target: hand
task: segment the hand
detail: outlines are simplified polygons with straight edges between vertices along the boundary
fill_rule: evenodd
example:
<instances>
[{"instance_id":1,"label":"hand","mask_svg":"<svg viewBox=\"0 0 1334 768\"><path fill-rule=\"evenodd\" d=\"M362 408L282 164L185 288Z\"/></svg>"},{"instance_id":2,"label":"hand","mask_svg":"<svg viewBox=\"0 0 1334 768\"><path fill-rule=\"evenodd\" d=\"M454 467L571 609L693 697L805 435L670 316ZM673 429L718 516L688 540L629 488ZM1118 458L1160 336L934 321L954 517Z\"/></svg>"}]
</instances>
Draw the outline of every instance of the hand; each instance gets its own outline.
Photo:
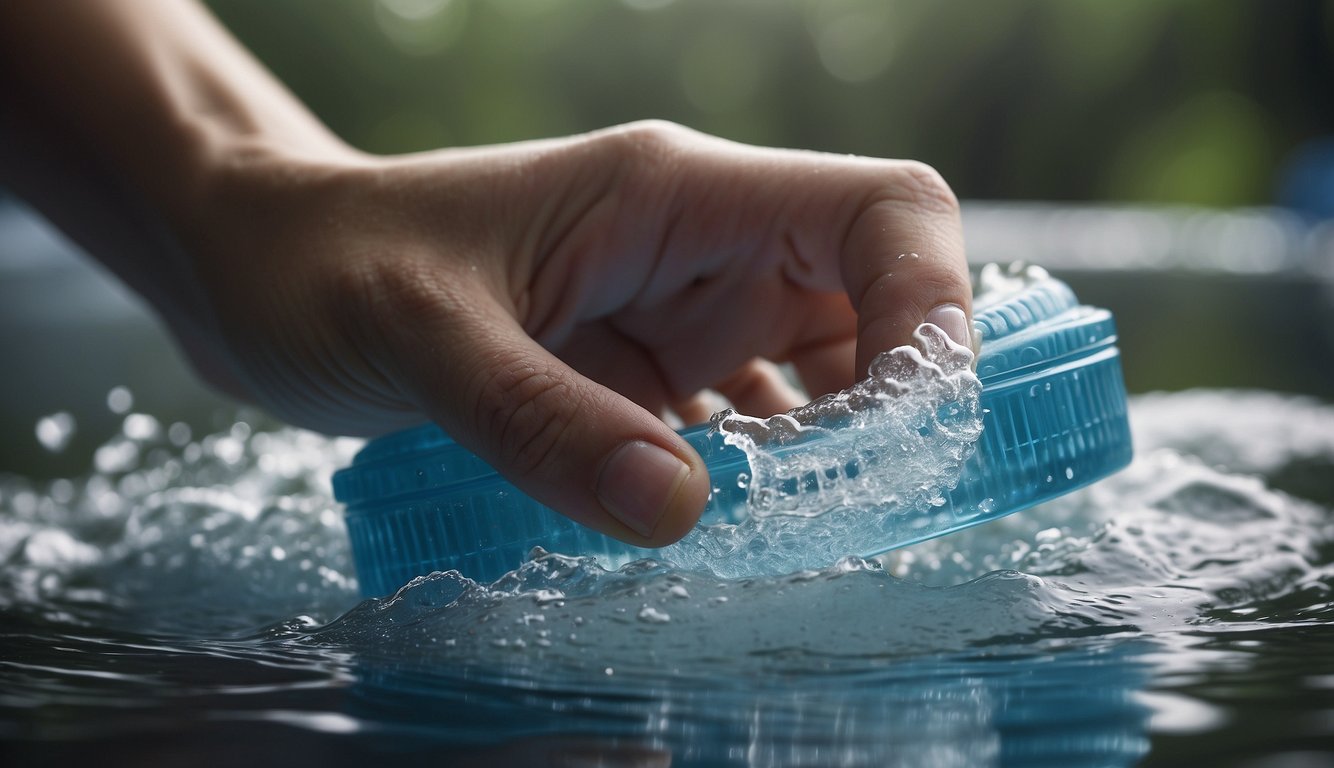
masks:
<instances>
[{"instance_id":1,"label":"hand","mask_svg":"<svg viewBox=\"0 0 1334 768\"><path fill-rule=\"evenodd\" d=\"M279 151L226 152L204 176L178 227L205 302L187 324L215 330L194 349L203 371L293 423L329 432L374 434L432 419L527 493L585 525L633 543L657 547L678 539L695 523L711 489L703 461L659 418L670 408L690 422L708 418L698 394L707 387L726 395L742 412L767 416L803 402L767 361L792 361L812 396L847 387L878 352L906 342L919 323L932 319L959 342L968 343L970 292L956 200L936 173L922 164L747 147L661 123L642 123L566 139L381 159L342 150L298 157Z\"/></svg>"},{"instance_id":2,"label":"hand","mask_svg":"<svg viewBox=\"0 0 1334 768\"><path fill-rule=\"evenodd\" d=\"M766 361L792 361L812 395L847 387L878 352L906 342L920 321L934 321L958 341L968 341L970 294L956 200L937 173L920 164L751 148L659 123L638 124L574 138L377 159L350 150L242 48L199 4L177 0L108 0L70 5L31 1L0 4L0 80L12 108L0 122L0 173L157 307L205 378L298 424L331 432L375 434L430 418L530 495L586 525L638 545L660 546L680 538L697 519L711 488L701 459L658 416L670 408L690 422L709 415L696 393L715 388L751 415L770 415L800 402Z\"/></svg>"}]
</instances>

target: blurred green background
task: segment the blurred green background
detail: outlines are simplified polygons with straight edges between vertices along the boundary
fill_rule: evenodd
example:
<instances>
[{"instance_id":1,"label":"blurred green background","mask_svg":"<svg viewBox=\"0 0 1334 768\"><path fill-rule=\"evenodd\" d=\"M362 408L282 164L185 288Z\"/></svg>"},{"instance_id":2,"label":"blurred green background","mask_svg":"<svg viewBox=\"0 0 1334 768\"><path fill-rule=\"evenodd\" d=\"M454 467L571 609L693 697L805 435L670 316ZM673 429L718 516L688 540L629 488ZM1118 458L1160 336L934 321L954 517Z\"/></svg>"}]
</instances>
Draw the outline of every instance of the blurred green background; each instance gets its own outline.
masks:
<instances>
[{"instance_id":1,"label":"blurred green background","mask_svg":"<svg viewBox=\"0 0 1334 768\"><path fill-rule=\"evenodd\" d=\"M1105 201L1233 206L1266 203L1274 199L1276 175L1294 147L1334 131L1334 2L1326 0L657 0L209 0L222 20L339 133L361 148L388 153L568 134L646 117L667 118L705 131L747 142L923 160L936 166L964 198Z\"/></svg>"},{"instance_id":2,"label":"blurred green background","mask_svg":"<svg viewBox=\"0 0 1334 768\"><path fill-rule=\"evenodd\" d=\"M1112 309L1117 318L1127 384L1132 392L1202 386L1256 388L1334 398L1334 222L1245 207L1271 204L1292 152L1334 134L1334 0L470 0L207 0L224 22L341 135L366 150L389 153L564 135L648 117L665 118L729 138L763 144L925 160L940 169L962 199L969 256L973 262L1027 260L1050 267L1087 303ZM76 250L22 212L0 204L0 330L0 359L17 374L0 378L0 431L24 437L0 446L0 468L45 478L77 472L124 418L106 408L107 391L123 384L135 394L136 408L205 433L235 419L235 405L204 392L140 301L77 257ZM32 430L41 417L64 411L78 420L75 442L60 454L38 449ZM1334 218L1334 143L1318 175L1329 215Z\"/></svg>"}]
</instances>

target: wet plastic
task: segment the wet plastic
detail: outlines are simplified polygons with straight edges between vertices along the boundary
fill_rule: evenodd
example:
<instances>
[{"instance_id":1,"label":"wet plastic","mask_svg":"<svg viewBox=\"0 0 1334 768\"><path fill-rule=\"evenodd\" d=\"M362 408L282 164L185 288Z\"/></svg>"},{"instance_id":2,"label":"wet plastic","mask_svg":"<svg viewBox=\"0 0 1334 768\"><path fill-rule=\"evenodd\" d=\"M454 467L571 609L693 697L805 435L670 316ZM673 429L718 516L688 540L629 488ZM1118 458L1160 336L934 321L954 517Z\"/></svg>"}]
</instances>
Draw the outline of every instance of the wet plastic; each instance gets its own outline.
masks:
<instances>
[{"instance_id":1,"label":"wet plastic","mask_svg":"<svg viewBox=\"0 0 1334 768\"><path fill-rule=\"evenodd\" d=\"M850 554L870 556L1016 512L1094 482L1127 465L1133 455L1114 322L1109 311L1080 305L1067 285L1047 277L1015 289L979 295L974 308L974 330L981 342L977 373L982 383L983 433L947 503L926 513L893 515L881 538ZM477 581L492 581L518 566L534 546L570 554L593 555L610 568L656 552L634 547L580 526L529 498L431 424L372 440L333 480L335 497L344 505L361 590L368 596L388 594L419 574L455 569ZM740 522L747 514L747 494L740 476L750 471L745 455L708 424L680 431L706 462L715 489L700 523Z\"/></svg>"}]
</instances>

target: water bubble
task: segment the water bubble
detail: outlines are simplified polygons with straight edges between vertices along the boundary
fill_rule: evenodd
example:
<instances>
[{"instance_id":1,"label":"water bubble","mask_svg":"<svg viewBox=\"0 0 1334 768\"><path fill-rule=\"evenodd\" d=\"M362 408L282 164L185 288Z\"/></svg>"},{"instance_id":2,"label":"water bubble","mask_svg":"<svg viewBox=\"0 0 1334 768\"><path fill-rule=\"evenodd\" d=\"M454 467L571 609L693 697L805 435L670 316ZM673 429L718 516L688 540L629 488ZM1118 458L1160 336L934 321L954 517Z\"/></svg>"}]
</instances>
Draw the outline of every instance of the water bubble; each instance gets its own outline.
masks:
<instances>
[{"instance_id":1,"label":"water bubble","mask_svg":"<svg viewBox=\"0 0 1334 768\"><path fill-rule=\"evenodd\" d=\"M232 436L211 439L211 451L214 456L225 463L234 465L240 463L245 454L245 447L242 441Z\"/></svg>"},{"instance_id":2,"label":"water bubble","mask_svg":"<svg viewBox=\"0 0 1334 768\"><path fill-rule=\"evenodd\" d=\"M61 478L52 482L48 492L52 501L59 505L65 505L71 502L75 495L75 485L68 479Z\"/></svg>"},{"instance_id":3,"label":"water bubble","mask_svg":"<svg viewBox=\"0 0 1334 768\"><path fill-rule=\"evenodd\" d=\"M76 432L76 421L70 413L63 411L40 418L35 427L35 434L38 441L45 449L53 453L59 453L65 449Z\"/></svg>"},{"instance_id":4,"label":"water bubble","mask_svg":"<svg viewBox=\"0 0 1334 768\"><path fill-rule=\"evenodd\" d=\"M1059 540L1062 536L1061 529L1053 527L1041 530L1035 534L1034 538L1038 543L1043 544L1051 543Z\"/></svg>"},{"instance_id":5,"label":"water bubble","mask_svg":"<svg viewBox=\"0 0 1334 768\"><path fill-rule=\"evenodd\" d=\"M563 592L553 589L538 589L533 594L534 601L539 605L544 605L562 602L565 596Z\"/></svg>"},{"instance_id":6,"label":"water bubble","mask_svg":"<svg viewBox=\"0 0 1334 768\"><path fill-rule=\"evenodd\" d=\"M160 425L157 419L148 414L138 413L131 413L126 416L122 424L122 434L131 440L140 441L147 441L156 438L160 432Z\"/></svg>"},{"instance_id":7,"label":"water bubble","mask_svg":"<svg viewBox=\"0 0 1334 768\"><path fill-rule=\"evenodd\" d=\"M654 624L662 624L670 622L671 618L668 614L649 605L644 605L636 616L642 622Z\"/></svg>"},{"instance_id":8,"label":"water bubble","mask_svg":"<svg viewBox=\"0 0 1334 768\"><path fill-rule=\"evenodd\" d=\"M94 466L98 472L105 474L119 473L128 471L135 466L139 459L140 455L139 447L132 441L120 438L99 447L94 454Z\"/></svg>"},{"instance_id":9,"label":"water bubble","mask_svg":"<svg viewBox=\"0 0 1334 768\"><path fill-rule=\"evenodd\" d=\"M868 541L884 541L891 531L912 532L936 519L920 512L947 505L946 492L953 488L981 430L980 384L972 369L972 351L956 344L934 326L921 326L915 335L916 345L897 348L877 357L870 367L868 378L846 391L822 397L803 407L762 420L728 411L713 416L713 425L729 444L742 450L749 463L745 517L737 524L695 528L679 543L663 550L662 557L676 566L705 569L719 575L773 574L828 565L844 555L868 552Z\"/></svg>"},{"instance_id":10,"label":"water bubble","mask_svg":"<svg viewBox=\"0 0 1334 768\"><path fill-rule=\"evenodd\" d=\"M182 447L190 442L192 435L191 427L187 424L182 422L175 422L167 429L167 436L170 443L177 447Z\"/></svg>"},{"instance_id":11,"label":"water bubble","mask_svg":"<svg viewBox=\"0 0 1334 768\"><path fill-rule=\"evenodd\" d=\"M130 390L123 386L117 386L109 390L106 397L106 404L109 410L114 414L120 415L128 413L133 406L134 402L134 398Z\"/></svg>"},{"instance_id":12,"label":"water bubble","mask_svg":"<svg viewBox=\"0 0 1334 768\"><path fill-rule=\"evenodd\" d=\"M923 486L922 480L942 472L952 476L981 430L980 385L971 370L972 352L955 344L934 326L923 326L916 334L919 347L905 346L880 355L871 365L869 378L844 392L819 398L810 405L763 420L724 411L713 421L728 443L741 449L750 461L751 513L816 517L838 507L872 507L913 497L907 486ZM857 472L846 471L849 455L857 456ZM939 494L933 489L925 494L929 499ZM869 471L883 464L886 471Z\"/></svg>"}]
</instances>

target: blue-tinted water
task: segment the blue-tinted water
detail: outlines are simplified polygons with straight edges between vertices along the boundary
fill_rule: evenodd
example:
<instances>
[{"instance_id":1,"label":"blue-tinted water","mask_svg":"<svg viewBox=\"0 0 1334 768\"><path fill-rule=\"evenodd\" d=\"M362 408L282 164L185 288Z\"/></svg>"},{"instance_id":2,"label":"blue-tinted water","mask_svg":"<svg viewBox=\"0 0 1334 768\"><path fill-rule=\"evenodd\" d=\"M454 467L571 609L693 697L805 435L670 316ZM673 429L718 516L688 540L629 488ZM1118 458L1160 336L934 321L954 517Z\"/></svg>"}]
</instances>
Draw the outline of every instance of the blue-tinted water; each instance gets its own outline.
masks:
<instances>
[{"instance_id":1,"label":"blue-tinted water","mask_svg":"<svg viewBox=\"0 0 1334 768\"><path fill-rule=\"evenodd\" d=\"M611 574L592 563L544 553L493 585L476 585L450 573L424 578L387 600L359 602L340 518L327 494L328 473L348 460L356 444L288 430L264 431L243 423L198 441L145 417L131 418L85 476L50 483L9 477L0 486L0 731L13 765L84 759L126 764L270 762L336 764L428 757L450 765L1327 765L1334 753L1334 407L1265 393L1199 392L1137 398L1131 405L1139 457L1129 470L1072 496L871 562L847 560L823 570L763 579L729 580L643 561Z\"/></svg>"}]
</instances>

